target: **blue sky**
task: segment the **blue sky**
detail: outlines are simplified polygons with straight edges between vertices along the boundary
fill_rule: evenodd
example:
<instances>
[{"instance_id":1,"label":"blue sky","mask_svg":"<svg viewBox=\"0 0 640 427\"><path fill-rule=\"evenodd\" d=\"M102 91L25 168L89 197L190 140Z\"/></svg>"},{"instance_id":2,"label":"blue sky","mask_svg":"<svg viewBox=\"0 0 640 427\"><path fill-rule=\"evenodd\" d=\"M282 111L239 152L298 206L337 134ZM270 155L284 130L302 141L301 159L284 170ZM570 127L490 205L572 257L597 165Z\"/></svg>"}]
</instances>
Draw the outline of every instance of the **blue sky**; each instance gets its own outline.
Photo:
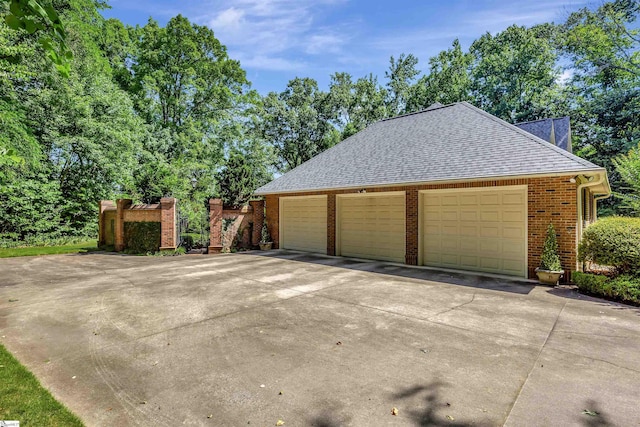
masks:
<instances>
[{"instance_id":1,"label":"blue sky","mask_svg":"<svg viewBox=\"0 0 640 427\"><path fill-rule=\"evenodd\" d=\"M110 0L111 9L103 12L106 17L115 17L130 25L144 25L150 16L164 25L173 15L182 14L195 23L209 26L221 42L226 45L230 56L240 61L253 87L263 94L272 91L282 91L289 80L297 76L315 78L322 89L326 89L332 73L339 71L349 72L355 78L373 73L383 83L390 56L411 53L419 58L419 68L426 71L430 57L449 47L454 39L459 38L465 50L477 38L486 32L497 33L512 24L528 26L545 22L563 22L571 11L587 6L594 6L593 2L574 0L539 0L535 1L511 0L396 0L392 1L366 0L189 0L179 1L157 0Z\"/></svg>"}]
</instances>

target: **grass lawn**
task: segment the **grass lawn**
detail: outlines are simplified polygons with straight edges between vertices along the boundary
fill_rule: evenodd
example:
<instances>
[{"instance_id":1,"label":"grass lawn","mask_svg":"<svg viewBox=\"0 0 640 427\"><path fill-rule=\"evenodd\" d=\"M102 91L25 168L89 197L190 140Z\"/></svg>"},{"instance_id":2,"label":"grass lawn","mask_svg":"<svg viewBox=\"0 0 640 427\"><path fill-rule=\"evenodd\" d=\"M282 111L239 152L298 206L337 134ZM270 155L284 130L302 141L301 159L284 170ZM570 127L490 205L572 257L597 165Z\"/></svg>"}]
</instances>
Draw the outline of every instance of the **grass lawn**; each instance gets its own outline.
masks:
<instances>
[{"instance_id":1,"label":"grass lawn","mask_svg":"<svg viewBox=\"0 0 640 427\"><path fill-rule=\"evenodd\" d=\"M32 247L10 248L0 248L0 258L28 256L75 253L83 253L97 250L97 245L95 240L89 241L66 245L56 246L42 246Z\"/></svg>"},{"instance_id":2,"label":"grass lawn","mask_svg":"<svg viewBox=\"0 0 640 427\"><path fill-rule=\"evenodd\" d=\"M20 427L37 426L83 426L81 420L53 398L51 394L41 386L35 376L19 363L4 347L0 345L0 386L2 390L0 396L0 420L15 420L20 421Z\"/></svg>"}]
</instances>

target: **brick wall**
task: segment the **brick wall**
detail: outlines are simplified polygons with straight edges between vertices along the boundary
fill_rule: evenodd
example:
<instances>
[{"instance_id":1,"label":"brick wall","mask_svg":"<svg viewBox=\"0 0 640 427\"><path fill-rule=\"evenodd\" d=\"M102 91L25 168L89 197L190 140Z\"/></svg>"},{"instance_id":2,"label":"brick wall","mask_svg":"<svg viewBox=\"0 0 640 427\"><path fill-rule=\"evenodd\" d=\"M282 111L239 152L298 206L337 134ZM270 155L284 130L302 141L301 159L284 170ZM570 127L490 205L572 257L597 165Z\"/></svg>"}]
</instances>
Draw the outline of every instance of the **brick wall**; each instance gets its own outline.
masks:
<instances>
[{"instance_id":1,"label":"brick wall","mask_svg":"<svg viewBox=\"0 0 640 427\"><path fill-rule=\"evenodd\" d=\"M176 220L176 198L162 198L160 204L141 204L133 205L131 199L118 199L115 204L111 201L100 201L99 206L99 229L98 246L113 245L116 251L122 251L126 249L125 245L124 222L161 222L161 245L159 249L174 249L178 246Z\"/></svg>"},{"instance_id":2,"label":"brick wall","mask_svg":"<svg viewBox=\"0 0 640 427\"><path fill-rule=\"evenodd\" d=\"M528 260L530 277L535 277L534 269L538 266L549 223L553 223L556 232L562 266L567 272L576 270L577 262L576 248L577 242L577 184L569 182L570 177L560 177L556 178L540 178L528 180L528 229L529 237L528 241L529 253ZM567 273L565 279L569 278L571 274Z\"/></svg>"},{"instance_id":3,"label":"brick wall","mask_svg":"<svg viewBox=\"0 0 640 427\"><path fill-rule=\"evenodd\" d=\"M560 256L563 267L567 272L576 270L577 214L576 184L569 181L572 176L552 177L511 179L471 182L375 188L366 188L366 192L406 191L406 264L418 264L418 205L419 201L418 194L419 190L489 187L495 186L528 185L528 255L529 277L535 278L534 270L538 266L548 224L553 223L557 233ZM265 196L266 218L275 248L279 248L279 197L284 196L317 195L328 195L327 212L327 235L328 239L327 253L335 256L336 195L352 193L358 190L346 190L293 193L281 195L269 195ZM568 272L565 277L571 277Z\"/></svg>"},{"instance_id":4,"label":"brick wall","mask_svg":"<svg viewBox=\"0 0 640 427\"><path fill-rule=\"evenodd\" d=\"M253 208L250 206L246 206L239 209L223 209L222 214L222 252L228 252L233 248L241 248L250 249L252 246L251 237L254 225L253 218Z\"/></svg>"}]
</instances>

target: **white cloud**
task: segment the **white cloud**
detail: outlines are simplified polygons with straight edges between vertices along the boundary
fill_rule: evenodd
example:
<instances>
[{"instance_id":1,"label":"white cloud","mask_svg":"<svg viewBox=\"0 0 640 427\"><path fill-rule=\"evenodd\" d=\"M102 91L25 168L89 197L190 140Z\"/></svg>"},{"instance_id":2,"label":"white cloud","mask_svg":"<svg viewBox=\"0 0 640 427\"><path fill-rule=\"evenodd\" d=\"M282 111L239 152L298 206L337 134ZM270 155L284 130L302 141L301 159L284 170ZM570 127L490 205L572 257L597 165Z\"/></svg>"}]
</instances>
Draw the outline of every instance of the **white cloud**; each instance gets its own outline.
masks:
<instances>
[{"instance_id":1,"label":"white cloud","mask_svg":"<svg viewBox=\"0 0 640 427\"><path fill-rule=\"evenodd\" d=\"M469 15L464 21L467 31L480 35L485 32L489 32L493 33L501 31L512 24L528 26L553 21L560 18L570 10L574 10L588 3L583 1L573 1L569 3L560 3L556 0L549 0L545 1L503 3L500 8L479 11Z\"/></svg>"},{"instance_id":2,"label":"white cloud","mask_svg":"<svg viewBox=\"0 0 640 427\"><path fill-rule=\"evenodd\" d=\"M337 34L323 34L321 33L312 35L307 39L305 50L308 54L316 55L329 53L334 54L341 52L343 47L349 39Z\"/></svg>"},{"instance_id":3,"label":"white cloud","mask_svg":"<svg viewBox=\"0 0 640 427\"><path fill-rule=\"evenodd\" d=\"M347 40L338 33L316 28L316 14L324 8L343 2L345 0L315 0L311 1L289 0L228 0L221 2L210 3L213 12L196 18L198 22L212 28L218 39L229 48L231 55L241 60L242 65L269 70L281 70L300 69L305 66L305 62L286 59L300 53L314 54L337 53Z\"/></svg>"},{"instance_id":4,"label":"white cloud","mask_svg":"<svg viewBox=\"0 0 640 427\"><path fill-rule=\"evenodd\" d=\"M220 28L228 30L237 31L242 24L243 18L245 14L244 11L232 7L222 11L209 22L209 26L213 28Z\"/></svg>"},{"instance_id":5,"label":"white cloud","mask_svg":"<svg viewBox=\"0 0 640 427\"><path fill-rule=\"evenodd\" d=\"M271 71L288 71L304 69L307 65L305 62L293 60L281 57L260 55L250 56L246 57L243 55L238 58L242 67L248 67Z\"/></svg>"}]
</instances>

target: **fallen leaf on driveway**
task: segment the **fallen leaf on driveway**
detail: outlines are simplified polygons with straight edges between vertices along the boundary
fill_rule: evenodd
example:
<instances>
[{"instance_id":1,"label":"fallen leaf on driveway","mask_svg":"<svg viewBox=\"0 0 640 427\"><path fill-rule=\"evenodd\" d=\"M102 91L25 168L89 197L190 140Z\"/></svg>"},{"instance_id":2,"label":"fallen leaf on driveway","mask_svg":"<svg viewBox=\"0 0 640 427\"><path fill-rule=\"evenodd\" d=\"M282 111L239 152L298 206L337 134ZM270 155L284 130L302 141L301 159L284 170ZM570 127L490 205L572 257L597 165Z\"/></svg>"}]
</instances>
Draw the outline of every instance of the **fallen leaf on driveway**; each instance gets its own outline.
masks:
<instances>
[{"instance_id":1,"label":"fallen leaf on driveway","mask_svg":"<svg viewBox=\"0 0 640 427\"><path fill-rule=\"evenodd\" d=\"M398 409L395 407L393 407L391 411L391 414L395 416L398 414Z\"/></svg>"}]
</instances>

